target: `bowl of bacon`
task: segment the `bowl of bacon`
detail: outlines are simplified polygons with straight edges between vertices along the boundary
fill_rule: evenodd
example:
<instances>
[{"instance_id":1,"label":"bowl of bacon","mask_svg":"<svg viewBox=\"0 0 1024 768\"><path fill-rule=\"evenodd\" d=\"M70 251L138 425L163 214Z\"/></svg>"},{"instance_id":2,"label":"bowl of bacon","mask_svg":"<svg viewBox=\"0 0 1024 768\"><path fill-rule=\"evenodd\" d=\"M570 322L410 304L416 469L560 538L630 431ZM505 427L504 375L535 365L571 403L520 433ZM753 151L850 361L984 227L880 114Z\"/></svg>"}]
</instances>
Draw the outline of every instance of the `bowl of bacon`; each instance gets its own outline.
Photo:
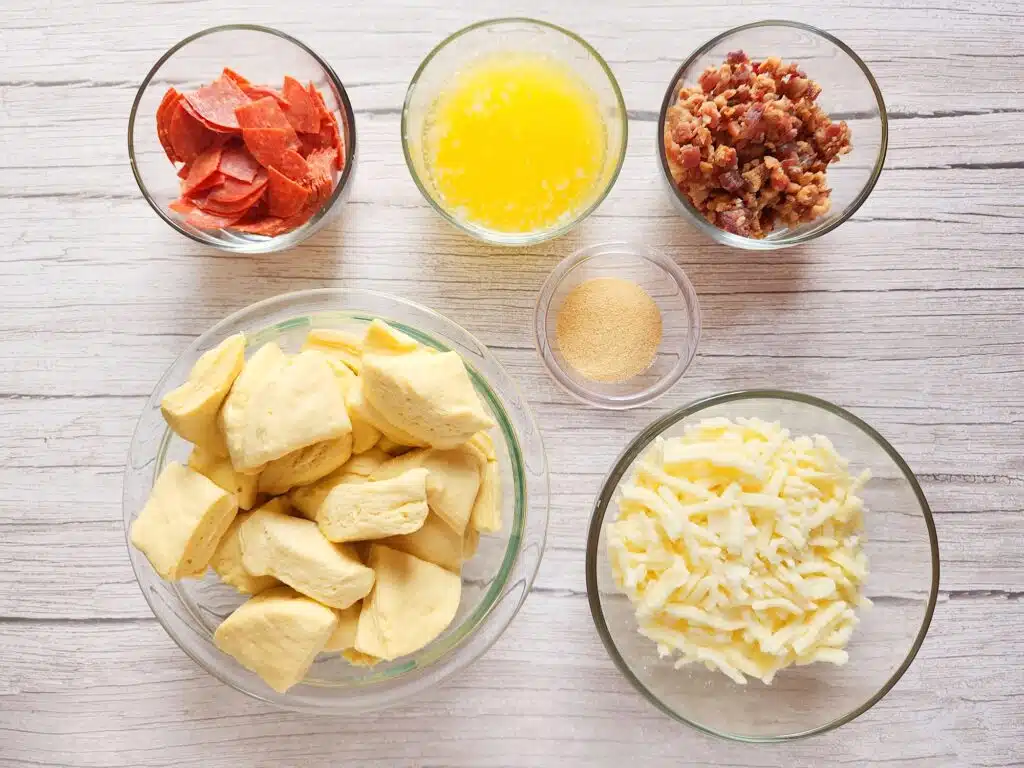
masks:
<instances>
[{"instance_id":1,"label":"bowl of bacon","mask_svg":"<svg viewBox=\"0 0 1024 768\"><path fill-rule=\"evenodd\" d=\"M228 251L244 253L268 253L295 246L322 228L340 207L355 160L354 115L344 86L328 64L303 43L277 30L251 25L229 25L204 30L179 42L158 60L139 87L129 118L128 147L133 173L142 193L155 212L174 229L193 240Z\"/></svg>"}]
</instances>

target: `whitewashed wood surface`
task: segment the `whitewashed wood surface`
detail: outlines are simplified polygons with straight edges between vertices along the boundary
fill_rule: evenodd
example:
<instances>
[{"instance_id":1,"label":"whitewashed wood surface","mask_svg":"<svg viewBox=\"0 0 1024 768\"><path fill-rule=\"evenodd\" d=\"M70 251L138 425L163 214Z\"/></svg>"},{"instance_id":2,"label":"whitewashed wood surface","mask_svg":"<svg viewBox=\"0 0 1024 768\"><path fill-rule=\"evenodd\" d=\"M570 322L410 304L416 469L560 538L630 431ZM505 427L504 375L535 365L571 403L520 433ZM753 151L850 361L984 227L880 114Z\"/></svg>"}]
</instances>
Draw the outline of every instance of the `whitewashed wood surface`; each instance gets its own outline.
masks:
<instances>
[{"instance_id":1,"label":"whitewashed wood surface","mask_svg":"<svg viewBox=\"0 0 1024 768\"><path fill-rule=\"evenodd\" d=\"M725 2L663 0L579 2L421 2L4 0L0 19L0 766L622 766L1010 766L1024 763L1024 405L1024 10L1016 0ZM521 382L541 424L551 464L552 503L548 545L535 590L503 639L473 667L411 707L360 718L328 719L276 712L221 685L186 658L153 619L131 575L121 524L121 473L135 419L160 374L193 338L227 313L280 292L327 285L369 286L424 302L477 334ZM926 645L908 674L872 712L831 734L785 746L743 746L702 736L664 717L632 691L605 655L587 610L583 571L585 528L600 478L633 434L664 410L713 392L758 385L799 389L846 405L885 433L918 474L935 512L943 566L940 603ZM712 245L676 216L661 189L653 153L653 123L666 84L682 56L729 25L770 17L804 20L835 32L863 56L880 81L891 115L888 166L872 196L851 222L814 244L773 254L741 253ZM127 162L125 123L136 86L155 59L175 41L206 26L235 21L269 24L298 36L329 59L346 82L357 114L361 161L343 218L293 253L254 258L215 253L179 237L154 215L136 190ZM483 17L514 14L538 16L573 28L595 44L618 74L632 116L628 162L612 195L586 224L568 237L525 251L489 250L444 226L420 198L402 162L398 126L403 91L419 60L444 35ZM579 246L627 235L675 253L700 293L706 329L692 373L662 402L624 415L582 409L549 382L533 349L530 330L535 293L557 259Z\"/></svg>"}]
</instances>

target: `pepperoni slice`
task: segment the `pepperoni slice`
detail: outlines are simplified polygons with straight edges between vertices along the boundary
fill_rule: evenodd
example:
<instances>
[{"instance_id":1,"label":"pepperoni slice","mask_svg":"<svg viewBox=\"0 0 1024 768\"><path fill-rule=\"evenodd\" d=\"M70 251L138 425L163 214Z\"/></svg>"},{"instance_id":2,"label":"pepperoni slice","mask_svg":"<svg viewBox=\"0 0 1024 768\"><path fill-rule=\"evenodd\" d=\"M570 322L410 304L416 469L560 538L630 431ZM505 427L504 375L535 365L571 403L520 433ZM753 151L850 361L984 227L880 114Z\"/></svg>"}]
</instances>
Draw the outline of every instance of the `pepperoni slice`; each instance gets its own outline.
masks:
<instances>
[{"instance_id":1,"label":"pepperoni slice","mask_svg":"<svg viewBox=\"0 0 1024 768\"><path fill-rule=\"evenodd\" d=\"M254 180L248 183L225 178L223 182L210 192L206 199L216 203L233 203L252 196L268 184L268 173L262 169Z\"/></svg>"},{"instance_id":2,"label":"pepperoni slice","mask_svg":"<svg viewBox=\"0 0 1024 768\"><path fill-rule=\"evenodd\" d=\"M293 150L288 150L280 156L278 165L273 166L282 172L286 176L295 181L301 181L309 174L309 167L307 161L297 152Z\"/></svg>"},{"instance_id":3,"label":"pepperoni slice","mask_svg":"<svg viewBox=\"0 0 1024 768\"><path fill-rule=\"evenodd\" d=\"M268 211L270 215L283 218L291 217L299 212L306 204L310 197L310 193L307 187L291 179L273 168L267 170L268 177L267 190Z\"/></svg>"},{"instance_id":4,"label":"pepperoni slice","mask_svg":"<svg viewBox=\"0 0 1024 768\"><path fill-rule=\"evenodd\" d=\"M242 130L262 129L266 128L289 131L293 136L295 132L280 103L272 97L264 97L240 106L235 111L236 122ZM297 142L297 136L293 141Z\"/></svg>"},{"instance_id":5,"label":"pepperoni slice","mask_svg":"<svg viewBox=\"0 0 1024 768\"><path fill-rule=\"evenodd\" d=\"M290 76L285 76L282 92L288 104L283 108L287 118L296 131L300 133L318 133L320 129L321 115L319 108L304 86Z\"/></svg>"},{"instance_id":6,"label":"pepperoni slice","mask_svg":"<svg viewBox=\"0 0 1024 768\"><path fill-rule=\"evenodd\" d=\"M220 215L207 213L198 209L194 209L185 218L186 223L200 229L221 229L230 227L236 223L244 214L241 213Z\"/></svg>"},{"instance_id":7,"label":"pepperoni slice","mask_svg":"<svg viewBox=\"0 0 1024 768\"><path fill-rule=\"evenodd\" d=\"M193 162L188 175L182 183L182 196L187 195L200 188L213 174L217 173L223 146L215 145L203 151Z\"/></svg>"},{"instance_id":8,"label":"pepperoni slice","mask_svg":"<svg viewBox=\"0 0 1024 768\"><path fill-rule=\"evenodd\" d=\"M242 89L253 101L266 97L272 98L276 101L283 107L287 104L287 101L281 92L269 87L252 85Z\"/></svg>"},{"instance_id":9,"label":"pepperoni slice","mask_svg":"<svg viewBox=\"0 0 1024 768\"><path fill-rule=\"evenodd\" d=\"M175 154L181 162L191 163L206 149L215 142L216 135L195 119L183 108L184 100L178 102L171 116L168 131L168 137Z\"/></svg>"},{"instance_id":10,"label":"pepperoni slice","mask_svg":"<svg viewBox=\"0 0 1024 768\"><path fill-rule=\"evenodd\" d=\"M219 169L225 175L243 182L251 182L256 176L261 167L259 163L242 143L233 142L225 146L221 157Z\"/></svg>"},{"instance_id":11,"label":"pepperoni slice","mask_svg":"<svg viewBox=\"0 0 1024 768\"><path fill-rule=\"evenodd\" d=\"M253 86L248 79L228 67L225 67L222 72L222 76L231 80L244 92L247 88L251 88Z\"/></svg>"},{"instance_id":12,"label":"pepperoni slice","mask_svg":"<svg viewBox=\"0 0 1024 768\"><path fill-rule=\"evenodd\" d=\"M298 145L297 138L293 144L294 131L289 127L288 131L269 128L261 128L247 129L243 131L243 138L246 147L255 159L264 167L275 167L290 176L283 166L289 161L283 158L290 153L297 156L293 149Z\"/></svg>"},{"instance_id":13,"label":"pepperoni slice","mask_svg":"<svg viewBox=\"0 0 1024 768\"><path fill-rule=\"evenodd\" d=\"M319 145L323 147L333 146L337 152L335 166L339 171L344 169L345 161L344 143L339 123L333 112L327 106L320 92L315 88L312 82L308 86L308 91L320 113L322 122L320 132Z\"/></svg>"},{"instance_id":14,"label":"pepperoni slice","mask_svg":"<svg viewBox=\"0 0 1024 768\"><path fill-rule=\"evenodd\" d=\"M197 207L205 212L220 215L226 215L235 214L244 215L263 198L266 185L262 185L250 195L233 202L217 202L210 199L211 195L203 197L189 199Z\"/></svg>"},{"instance_id":15,"label":"pepperoni slice","mask_svg":"<svg viewBox=\"0 0 1024 768\"><path fill-rule=\"evenodd\" d=\"M202 86L195 92L185 94L184 98L196 113L211 126L234 131L241 130L236 115L236 109L250 103L250 99L232 79L223 75L208 85Z\"/></svg>"},{"instance_id":16,"label":"pepperoni slice","mask_svg":"<svg viewBox=\"0 0 1024 768\"><path fill-rule=\"evenodd\" d=\"M177 155L170 139L170 126L171 118L180 98L180 93L172 86L166 92L157 110L156 117L156 123L158 138L168 158L172 163L181 161Z\"/></svg>"}]
</instances>

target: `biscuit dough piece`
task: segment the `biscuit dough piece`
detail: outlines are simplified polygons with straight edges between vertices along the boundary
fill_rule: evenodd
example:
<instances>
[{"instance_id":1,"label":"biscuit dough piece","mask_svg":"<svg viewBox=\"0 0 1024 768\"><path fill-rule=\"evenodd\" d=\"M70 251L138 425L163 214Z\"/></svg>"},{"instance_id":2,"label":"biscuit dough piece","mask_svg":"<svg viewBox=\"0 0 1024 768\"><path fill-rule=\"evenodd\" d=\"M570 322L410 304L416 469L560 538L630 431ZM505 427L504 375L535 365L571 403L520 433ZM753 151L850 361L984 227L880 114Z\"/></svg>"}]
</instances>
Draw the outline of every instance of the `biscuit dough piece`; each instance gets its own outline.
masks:
<instances>
[{"instance_id":1,"label":"biscuit dough piece","mask_svg":"<svg viewBox=\"0 0 1024 768\"><path fill-rule=\"evenodd\" d=\"M188 466L211 480L220 487L236 496L238 507L243 510L251 509L255 503L258 491L258 477L236 472L227 456L219 457L195 445L189 457Z\"/></svg>"},{"instance_id":2,"label":"biscuit dough piece","mask_svg":"<svg viewBox=\"0 0 1024 768\"><path fill-rule=\"evenodd\" d=\"M220 650L231 655L243 666L259 675L270 687L279 692L283 692L300 682L338 625L338 616L332 609L304 596L285 586L269 589L249 599L224 620L214 633L215 643Z\"/></svg>"},{"instance_id":3,"label":"biscuit dough piece","mask_svg":"<svg viewBox=\"0 0 1024 768\"><path fill-rule=\"evenodd\" d=\"M480 488L472 508L471 517L471 526L481 533L494 533L500 531L502 527L501 507L502 503L500 471L496 461L488 461L482 468Z\"/></svg>"},{"instance_id":4,"label":"biscuit dough piece","mask_svg":"<svg viewBox=\"0 0 1024 768\"><path fill-rule=\"evenodd\" d=\"M411 533L423 525L428 513L426 490L427 469L414 468L392 479L362 483L342 483L331 490L317 511L317 524L327 539L337 542L355 542Z\"/></svg>"},{"instance_id":5,"label":"biscuit dough piece","mask_svg":"<svg viewBox=\"0 0 1024 768\"><path fill-rule=\"evenodd\" d=\"M379 319L375 319L368 327L363 341L362 354L401 355L417 351L422 349L421 345L409 336L401 332Z\"/></svg>"},{"instance_id":6,"label":"biscuit dough piece","mask_svg":"<svg viewBox=\"0 0 1024 768\"><path fill-rule=\"evenodd\" d=\"M460 447L451 450L424 449L411 451L386 462L370 475L370 481L386 480L397 476L413 468L421 467L427 470L427 501L430 509L444 520L453 531L461 537L469 521L481 482L479 463L471 452Z\"/></svg>"},{"instance_id":7,"label":"biscuit dough piece","mask_svg":"<svg viewBox=\"0 0 1024 768\"><path fill-rule=\"evenodd\" d=\"M462 447L474 456L478 463L480 475L480 487L472 508L471 519L471 526L479 532L492 533L500 531L502 526L501 513L501 495L500 472L492 440L486 432L478 432Z\"/></svg>"},{"instance_id":8,"label":"biscuit dough piece","mask_svg":"<svg viewBox=\"0 0 1024 768\"><path fill-rule=\"evenodd\" d=\"M421 528L410 534L382 539L379 543L394 549L414 556L458 573L464 560L465 537L456 532L434 512L430 512Z\"/></svg>"},{"instance_id":9,"label":"biscuit dough piece","mask_svg":"<svg viewBox=\"0 0 1024 768\"><path fill-rule=\"evenodd\" d=\"M247 360L224 401L217 419L220 428L224 435L229 453L236 471L252 474L258 473L262 466L243 468L240 462L242 451L241 438L249 404L255 391L259 389L275 370L288 359L277 344L271 342L263 345Z\"/></svg>"},{"instance_id":10,"label":"biscuit dough piece","mask_svg":"<svg viewBox=\"0 0 1024 768\"><path fill-rule=\"evenodd\" d=\"M369 563L377 575L376 585L364 602L359 620L355 646L356 650L382 659L391 660L418 650L432 641L448 627L457 612L461 595L461 578L456 574L408 554L375 543L371 548Z\"/></svg>"},{"instance_id":11,"label":"biscuit dough piece","mask_svg":"<svg viewBox=\"0 0 1024 768\"><path fill-rule=\"evenodd\" d=\"M338 469L312 484L294 488L289 495L289 499L297 511L309 520L316 520L317 511L332 489L343 483L355 483L366 482L369 475L389 457L375 448L364 453L354 456Z\"/></svg>"},{"instance_id":12,"label":"biscuit dough piece","mask_svg":"<svg viewBox=\"0 0 1024 768\"><path fill-rule=\"evenodd\" d=\"M323 650L327 652L340 652L354 648L355 640L361 608L361 601L344 610L336 611L338 618L338 624Z\"/></svg>"},{"instance_id":13,"label":"biscuit dough piece","mask_svg":"<svg viewBox=\"0 0 1024 768\"><path fill-rule=\"evenodd\" d=\"M349 547L331 544L312 521L288 515L276 510L262 508L253 513L239 528L243 567L253 575L269 575L327 606L340 609L347 608L366 595L372 587L374 579L373 571L362 564L354 551Z\"/></svg>"},{"instance_id":14,"label":"biscuit dough piece","mask_svg":"<svg viewBox=\"0 0 1024 768\"><path fill-rule=\"evenodd\" d=\"M176 462L171 462L162 471L147 502L130 528L131 544L144 553L160 576L169 580L199 576L204 573L216 547L237 512L237 504L234 494L229 493L201 474Z\"/></svg>"},{"instance_id":15,"label":"biscuit dough piece","mask_svg":"<svg viewBox=\"0 0 1024 768\"><path fill-rule=\"evenodd\" d=\"M239 529L251 516L253 512L242 512L237 515L222 538L209 564L224 583L228 584L244 594L256 594L281 584L275 577L263 575L255 576L244 568ZM258 508L287 514L288 506L284 499L274 499Z\"/></svg>"},{"instance_id":16,"label":"biscuit dough piece","mask_svg":"<svg viewBox=\"0 0 1024 768\"><path fill-rule=\"evenodd\" d=\"M228 393L243 367L244 361L245 339L242 334L234 334L201 356L194 365L186 382L165 395L161 402L161 411L170 428L178 435L216 456L227 456L227 445L217 423L217 414Z\"/></svg>"},{"instance_id":17,"label":"biscuit dough piece","mask_svg":"<svg viewBox=\"0 0 1024 768\"><path fill-rule=\"evenodd\" d=\"M363 344L363 337L356 333L350 331L331 329L310 329L301 350L311 349L319 351L341 361L356 374L360 373Z\"/></svg>"},{"instance_id":18,"label":"biscuit dough piece","mask_svg":"<svg viewBox=\"0 0 1024 768\"><path fill-rule=\"evenodd\" d=\"M268 463L259 476L259 490L264 493L275 495L285 493L293 487L312 483L332 473L348 461L352 454L353 433L341 437L316 443L294 451Z\"/></svg>"},{"instance_id":19,"label":"biscuit dough piece","mask_svg":"<svg viewBox=\"0 0 1024 768\"><path fill-rule=\"evenodd\" d=\"M430 446L443 449L456 447L466 442L478 431L492 427L494 423L484 409L461 358L456 352L433 354L418 351L404 354L371 354L368 347L363 357L363 397L372 413L382 415L400 434L393 434L377 425L383 433L401 444ZM412 437L412 441L403 438L402 434Z\"/></svg>"},{"instance_id":20,"label":"biscuit dough piece","mask_svg":"<svg viewBox=\"0 0 1024 768\"><path fill-rule=\"evenodd\" d=\"M378 445L387 439L388 453L399 452L402 447L426 447L428 444L397 426L367 400L365 390L365 383L361 382L359 389L350 391L347 403L352 412L361 420L373 426L381 434Z\"/></svg>"},{"instance_id":21,"label":"biscuit dough piece","mask_svg":"<svg viewBox=\"0 0 1024 768\"><path fill-rule=\"evenodd\" d=\"M262 382L254 387L239 421L225 427L233 464L240 471L252 471L262 468L266 463L318 442L340 438L351 434L352 427L342 393L330 364L319 352L307 351L287 359L272 369Z\"/></svg>"}]
</instances>

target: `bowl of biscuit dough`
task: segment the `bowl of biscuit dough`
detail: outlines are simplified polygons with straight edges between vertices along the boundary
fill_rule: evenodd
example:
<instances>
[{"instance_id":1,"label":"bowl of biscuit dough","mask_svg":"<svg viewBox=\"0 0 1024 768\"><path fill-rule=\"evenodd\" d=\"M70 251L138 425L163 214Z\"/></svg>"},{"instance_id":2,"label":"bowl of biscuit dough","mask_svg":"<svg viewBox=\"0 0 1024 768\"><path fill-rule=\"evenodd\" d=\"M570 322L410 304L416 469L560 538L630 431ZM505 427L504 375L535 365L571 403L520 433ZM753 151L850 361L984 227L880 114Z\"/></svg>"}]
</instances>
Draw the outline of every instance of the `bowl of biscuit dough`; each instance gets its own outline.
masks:
<instances>
[{"instance_id":1,"label":"bowl of biscuit dough","mask_svg":"<svg viewBox=\"0 0 1024 768\"><path fill-rule=\"evenodd\" d=\"M131 563L146 600L168 634L201 668L241 692L286 709L316 713L355 714L399 704L439 684L483 654L507 628L528 594L542 557L548 517L548 472L539 430L521 392L483 344L451 320L405 299L368 291L329 288L282 295L248 307L221 321L185 349L157 385L136 426L124 478L124 521Z\"/></svg>"}]
</instances>

